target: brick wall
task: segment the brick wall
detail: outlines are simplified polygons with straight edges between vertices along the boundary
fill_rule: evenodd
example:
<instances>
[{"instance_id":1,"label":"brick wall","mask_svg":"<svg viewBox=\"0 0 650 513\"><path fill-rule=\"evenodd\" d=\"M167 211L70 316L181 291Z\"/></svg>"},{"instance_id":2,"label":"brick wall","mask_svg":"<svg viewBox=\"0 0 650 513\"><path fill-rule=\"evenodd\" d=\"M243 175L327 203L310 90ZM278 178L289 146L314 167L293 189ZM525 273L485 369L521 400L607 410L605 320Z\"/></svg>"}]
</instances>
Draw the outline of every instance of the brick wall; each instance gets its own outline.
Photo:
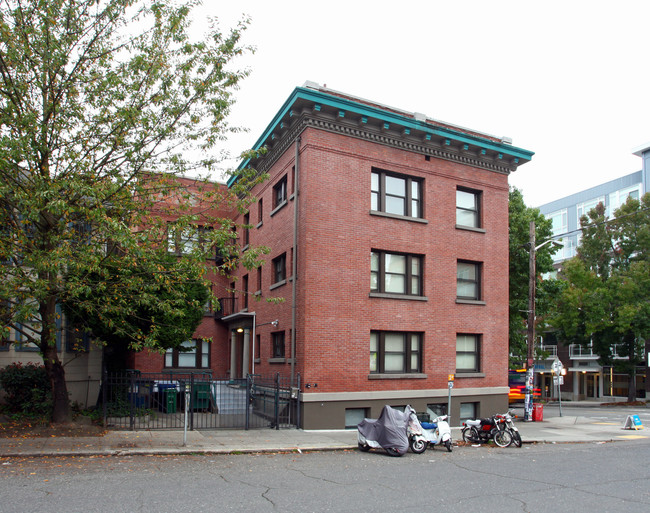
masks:
<instances>
[{"instance_id":1,"label":"brick wall","mask_svg":"<svg viewBox=\"0 0 650 513\"><path fill-rule=\"evenodd\" d=\"M456 333L475 333L482 335L481 370L485 377L458 378L455 387L507 386L508 322L508 187L506 175L432 157L428 160L422 155L309 127L301 134L298 309L296 370L302 373L303 381L318 384L317 392L327 392L446 388L448 374L455 371ZM262 297L279 296L286 300L282 305L252 303L249 309L257 312L258 324L279 318L279 328L261 327L258 331L262 338L262 355L256 371L287 371L287 364L268 363L271 331L286 330L288 359L291 318L291 283L269 291L272 276L271 259L286 251L289 276L293 233L293 200L271 217L273 184L287 174L290 195L295 149L292 145L271 168L269 181L253 192L264 200L263 226L251 232L250 243L267 245L272 248L263 271ZM423 379L368 379L369 339L371 330L424 331ZM369 297L370 271L370 251L374 248L388 251L424 254L424 282L426 301ZM424 218L427 224L370 215L370 176L373 167L421 178L424 182ZM456 303L456 263L459 258L483 263L483 305ZM483 233L455 228L456 189L459 185L482 191ZM251 205L252 224L257 222L257 205ZM257 284L254 271L248 281Z\"/></svg>"}]
</instances>

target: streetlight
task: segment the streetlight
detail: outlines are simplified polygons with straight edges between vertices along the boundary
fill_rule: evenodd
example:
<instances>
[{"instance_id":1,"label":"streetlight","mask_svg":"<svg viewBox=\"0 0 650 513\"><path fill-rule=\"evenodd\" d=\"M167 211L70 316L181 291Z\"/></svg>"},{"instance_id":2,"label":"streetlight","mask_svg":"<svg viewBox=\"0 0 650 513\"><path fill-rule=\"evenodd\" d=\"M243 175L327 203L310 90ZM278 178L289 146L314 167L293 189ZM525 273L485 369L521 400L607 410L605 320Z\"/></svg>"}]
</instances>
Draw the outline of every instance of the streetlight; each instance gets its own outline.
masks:
<instances>
[{"instance_id":1,"label":"streetlight","mask_svg":"<svg viewBox=\"0 0 650 513\"><path fill-rule=\"evenodd\" d=\"M536 285L536 254L537 250L548 244L553 244L557 246L563 246L562 242L550 239L536 246L535 233L535 221L530 221L529 264L529 299L527 329L527 366L525 403L524 416L524 421L532 421L533 399L532 393L534 376L534 353L535 331L535 307Z\"/></svg>"}]
</instances>

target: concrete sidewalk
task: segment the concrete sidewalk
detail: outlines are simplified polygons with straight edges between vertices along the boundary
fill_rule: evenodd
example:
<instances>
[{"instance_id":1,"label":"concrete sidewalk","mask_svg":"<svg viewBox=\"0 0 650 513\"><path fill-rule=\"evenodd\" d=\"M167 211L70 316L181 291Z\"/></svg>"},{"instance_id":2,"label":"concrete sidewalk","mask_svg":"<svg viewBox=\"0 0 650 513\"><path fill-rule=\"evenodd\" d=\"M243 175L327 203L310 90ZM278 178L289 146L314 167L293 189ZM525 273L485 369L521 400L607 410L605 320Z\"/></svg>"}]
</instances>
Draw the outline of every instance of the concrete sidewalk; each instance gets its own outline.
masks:
<instances>
[{"instance_id":1,"label":"concrete sidewalk","mask_svg":"<svg viewBox=\"0 0 650 513\"><path fill-rule=\"evenodd\" d=\"M0 438L0 457L62 456L180 454L202 453L207 454L226 454L357 449L357 430L327 430L307 431L299 429L257 429L248 431L237 430L188 431L185 435L182 430L138 431L109 431L106 435L99 437ZM623 429L625 417L619 422L600 422L581 416L554 417L540 422L524 422L518 418L517 423L524 443L606 442L611 440L650 439L650 427L640 430ZM462 441L460 428L451 428L454 442Z\"/></svg>"}]
</instances>

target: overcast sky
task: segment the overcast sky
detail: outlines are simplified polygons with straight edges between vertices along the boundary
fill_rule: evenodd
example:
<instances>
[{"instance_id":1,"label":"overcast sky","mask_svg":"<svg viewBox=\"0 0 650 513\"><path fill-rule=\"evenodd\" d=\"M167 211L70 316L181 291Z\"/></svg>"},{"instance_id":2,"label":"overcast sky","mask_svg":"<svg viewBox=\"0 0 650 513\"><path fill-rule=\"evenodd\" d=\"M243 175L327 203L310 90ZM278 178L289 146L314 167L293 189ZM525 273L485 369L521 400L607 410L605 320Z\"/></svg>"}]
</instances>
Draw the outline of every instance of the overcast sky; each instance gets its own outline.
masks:
<instances>
[{"instance_id":1,"label":"overcast sky","mask_svg":"<svg viewBox=\"0 0 650 513\"><path fill-rule=\"evenodd\" d=\"M219 17L221 29L229 28L245 13L253 19L243 41L258 48L255 54L239 61L252 72L240 87L230 123L247 127L250 133L231 138L227 147L235 154L252 146L295 87L310 80L333 89L493 135L512 137L513 145L535 152L533 159L510 176L510 183L522 190L528 206L537 206L574 192L641 169L641 159L630 150L650 141L649 51L650 0L480 1L440 0L391 2L382 0L330 0L326 2L250 0L227 1L207 0L197 11L200 20L207 14Z\"/></svg>"}]
</instances>

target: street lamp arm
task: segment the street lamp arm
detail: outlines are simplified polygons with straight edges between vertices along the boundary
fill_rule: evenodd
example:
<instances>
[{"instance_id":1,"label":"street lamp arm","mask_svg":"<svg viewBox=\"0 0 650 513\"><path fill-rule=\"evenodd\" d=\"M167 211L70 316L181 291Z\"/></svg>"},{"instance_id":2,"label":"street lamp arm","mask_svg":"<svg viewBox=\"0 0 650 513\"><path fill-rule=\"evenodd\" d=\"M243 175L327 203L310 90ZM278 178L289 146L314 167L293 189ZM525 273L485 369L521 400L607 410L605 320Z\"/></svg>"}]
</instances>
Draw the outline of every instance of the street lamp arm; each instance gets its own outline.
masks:
<instances>
[{"instance_id":1,"label":"street lamp arm","mask_svg":"<svg viewBox=\"0 0 650 513\"><path fill-rule=\"evenodd\" d=\"M554 239L550 239L536 246L534 249L536 251L546 245L550 243L551 244L558 247L563 247L564 243L560 241Z\"/></svg>"}]
</instances>

